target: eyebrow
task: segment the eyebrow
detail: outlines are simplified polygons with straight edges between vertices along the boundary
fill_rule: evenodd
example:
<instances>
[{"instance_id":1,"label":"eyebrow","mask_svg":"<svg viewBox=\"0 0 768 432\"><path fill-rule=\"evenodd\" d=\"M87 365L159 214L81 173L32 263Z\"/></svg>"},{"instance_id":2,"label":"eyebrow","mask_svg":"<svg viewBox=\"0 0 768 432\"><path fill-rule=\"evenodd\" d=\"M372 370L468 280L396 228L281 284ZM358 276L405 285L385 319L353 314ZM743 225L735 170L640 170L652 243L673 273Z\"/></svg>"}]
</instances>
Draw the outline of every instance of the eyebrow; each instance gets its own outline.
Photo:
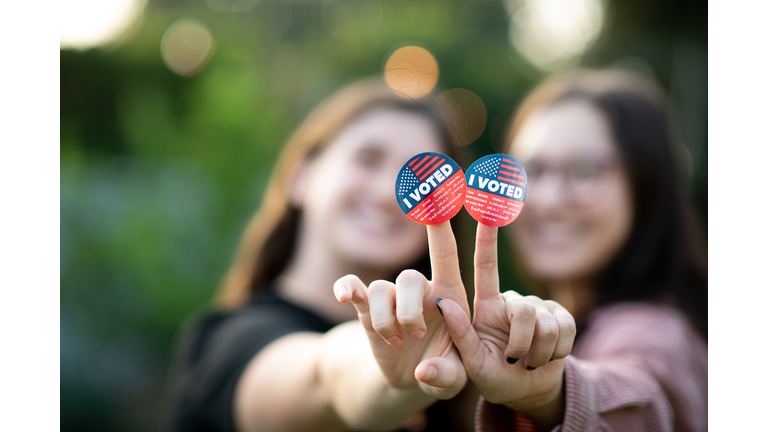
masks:
<instances>
[{"instance_id":1,"label":"eyebrow","mask_svg":"<svg viewBox=\"0 0 768 432\"><path fill-rule=\"evenodd\" d=\"M365 152L366 153L373 153L377 155L381 155L385 153L386 145L378 141L367 141L359 148L358 148L356 152L361 153Z\"/></svg>"}]
</instances>

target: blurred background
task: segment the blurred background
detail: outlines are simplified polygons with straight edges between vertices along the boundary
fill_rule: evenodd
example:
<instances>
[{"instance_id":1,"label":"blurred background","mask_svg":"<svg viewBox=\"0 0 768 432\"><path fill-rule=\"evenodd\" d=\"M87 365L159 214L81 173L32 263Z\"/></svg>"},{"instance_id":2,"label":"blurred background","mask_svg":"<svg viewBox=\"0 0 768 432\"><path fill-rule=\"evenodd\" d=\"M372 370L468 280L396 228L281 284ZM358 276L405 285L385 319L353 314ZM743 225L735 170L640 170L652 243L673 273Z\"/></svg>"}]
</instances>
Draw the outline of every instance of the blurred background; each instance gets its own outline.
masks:
<instances>
[{"instance_id":1,"label":"blurred background","mask_svg":"<svg viewBox=\"0 0 768 432\"><path fill-rule=\"evenodd\" d=\"M706 227L707 183L707 5L699 2L659 0L340 0L334 1L230 0L72 0L60 16L61 283L60 360L61 430L94 431L157 430L163 386L175 335L186 318L206 307L235 250L240 233L257 207L274 160L291 131L320 100L351 80L383 73L391 56L403 47L418 46L430 53L439 71L434 95L448 103L461 99L472 112L464 132L468 164L479 156L500 151L504 126L527 91L546 76L579 67L617 66L639 71L659 83L670 96L689 156L685 162L692 193ZM518 279L508 268L501 278L512 285Z\"/></svg>"}]
</instances>

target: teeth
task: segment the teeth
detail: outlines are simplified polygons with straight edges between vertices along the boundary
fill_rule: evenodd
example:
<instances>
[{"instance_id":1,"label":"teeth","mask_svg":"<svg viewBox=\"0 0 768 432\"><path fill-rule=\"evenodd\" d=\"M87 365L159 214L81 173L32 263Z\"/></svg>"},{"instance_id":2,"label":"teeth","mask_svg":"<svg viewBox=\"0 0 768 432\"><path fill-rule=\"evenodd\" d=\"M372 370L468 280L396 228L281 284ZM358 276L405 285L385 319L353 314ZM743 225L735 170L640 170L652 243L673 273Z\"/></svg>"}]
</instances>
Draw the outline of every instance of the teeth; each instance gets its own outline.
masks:
<instances>
[{"instance_id":1,"label":"teeth","mask_svg":"<svg viewBox=\"0 0 768 432\"><path fill-rule=\"evenodd\" d=\"M382 232L387 232L391 230L395 227L397 221L388 213L381 210L374 206L366 205L361 205L356 207L356 212L365 226Z\"/></svg>"},{"instance_id":2,"label":"teeth","mask_svg":"<svg viewBox=\"0 0 768 432\"><path fill-rule=\"evenodd\" d=\"M582 235L582 230L577 225L570 223L538 223L533 228L533 233L538 239L547 243L552 242L558 243L574 241Z\"/></svg>"},{"instance_id":3,"label":"teeth","mask_svg":"<svg viewBox=\"0 0 768 432\"><path fill-rule=\"evenodd\" d=\"M573 234L576 230L574 226L570 224L554 223L548 223L546 224L539 224L534 228L538 233L546 235L566 235Z\"/></svg>"}]
</instances>

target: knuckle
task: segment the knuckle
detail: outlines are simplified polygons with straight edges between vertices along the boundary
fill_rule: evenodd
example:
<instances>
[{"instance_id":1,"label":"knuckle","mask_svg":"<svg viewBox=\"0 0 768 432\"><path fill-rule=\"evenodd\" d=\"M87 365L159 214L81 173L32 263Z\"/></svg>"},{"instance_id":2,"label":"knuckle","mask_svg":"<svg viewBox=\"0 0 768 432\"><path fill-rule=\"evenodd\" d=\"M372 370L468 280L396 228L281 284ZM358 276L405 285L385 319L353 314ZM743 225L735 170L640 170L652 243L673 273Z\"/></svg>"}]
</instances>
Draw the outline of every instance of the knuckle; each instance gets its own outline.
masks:
<instances>
[{"instance_id":1,"label":"knuckle","mask_svg":"<svg viewBox=\"0 0 768 432\"><path fill-rule=\"evenodd\" d=\"M535 295L525 295L527 296L523 297L532 302L543 302L543 300L539 297Z\"/></svg>"},{"instance_id":2,"label":"knuckle","mask_svg":"<svg viewBox=\"0 0 768 432\"><path fill-rule=\"evenodd\" d=\"M436 247L430 247L430 254L433 259L442 260L446 260L451 259L458 258L458 253L456 248Z\"/></svg>"},{"instance_id":3,"label":"knuckle","mask_svg":"<svg viewBox=\"0 0 768 432\"><path fill-rule=\"evenodd\" d=\"M452 338L454 338L457 340L462 340L466 339L469 335L472 329L472 327L471 323L467 322L456 333L452 335Z\"/></svg>"},{"instance_id":4,"label":"knuckle","mask_svg":"<svg viewBox=\"0 0 768 432\"><path fill-rule=\"evenodd\" d=\"M488 259L478 260L475 264L476 267L480 269L487 270L492 270L498 267L498 260L494 258L491 259Z\"/></svg>"},{"instance_id":5,"label":"knuckle","mask_svg":"<svg viewBox=\"0 0 768 432\"><path fill-rule=\"evenodd\" d=\"M527 302L518 302L514 308L515 312L515 316L524 320L528 320L535 319L536 315L536 309L531 303L526 301Z\"/></svg>"},{"instance_id":6,"label":"knuckle","mask_svg":"<svg viewBox=\"0 0 768 432\"><path fill-rule=\"evenodd\" d=\"M575 336L576 332L576 326L573 320L566 320L558 324L559 328L560 334L567 337L571 337Z\"/></svg>"},{"instance_id":7,"label":"knuckle","mask_svg":"<svg viewBox=\"0 0 768 432\"><path fill-rule=\"evenodd\" d=\"M384 293L389 293L390 289L389 283L385 281L381 280L376 280L370 284L368 289L369 295L374 295Z\"/></svg>"},{"instance_id":8,"label":"knuckle","mask_svg":"<svg viewBox=\"0 0 768 432\"><path fill-rule=\"evenodd\" d=\"M401 272L398 276L396 280L396 285L412 285L421 284L425 277L419 272L415 270L409 269Z\"/></svg>"},{"instance_id":9,"label":"knuckle","mask_svg":"<svg viewBox=\"0 0 768 432\"><path fill-rule=\"evenodd\" d=\"M510 344L508 350L509 352L519 354L518 358L524 355L529 351L530 347L530 343L527 341L515 341Z\"/></svg>"},{"instance_id":10,"label":"knuckle","mask_svg":"<svg viewBox=\"0 0 768 432\"><path fill-rule=\"evenodd\" d=\"M397 316L398 322L402 325L407 328L420 326L421 322L421 314L412 314L407 313L405 314L398 314Z\"/></svg>"},{"instance_id":11,"label":"knuckle","mask_svg":"<svg viewBox=\"0 0 768 432\"><path fill-rule=\"evenodd\" d=\"M338 280L341 281L347 282L351 284L356 284L360 281L358 277L356 275L352 274L348 274L344 276L343 276Z\"/></svg>"},{"instance_id":12,"label":"knuckle","mask_svg":"<svg viewBox=\"0 0 768 432\"><path fill-rule=\"evenodd\" d=\"M552 356L552 359L561 359L566 357L571 351L571 346L569 345L567 346L558 346L555 350Z\"/></svg>"},{"instance_id":13,"label":"knuckle","mask_svg":"<svg viewBox=\"0 0 768 432\"><path fill-rule=\"evenodd\" d=\"M393 327L392 329L393 320L386 318L378 318L372 317L371 322L374 330L379 334L385 337L390 336L394 334Z\"/></svg>"},{"instance_id":14,"label":"knuckle","mask_svg":"<svg viewBox=\"0 0 768 432\"><path fill-rule=\"evenodd\" d=\"M539 337L547 340L552 339L557 339L559 333L558 328L554 323L549 323L541 326L539 333Z\"/></svg>"}]
</instances>

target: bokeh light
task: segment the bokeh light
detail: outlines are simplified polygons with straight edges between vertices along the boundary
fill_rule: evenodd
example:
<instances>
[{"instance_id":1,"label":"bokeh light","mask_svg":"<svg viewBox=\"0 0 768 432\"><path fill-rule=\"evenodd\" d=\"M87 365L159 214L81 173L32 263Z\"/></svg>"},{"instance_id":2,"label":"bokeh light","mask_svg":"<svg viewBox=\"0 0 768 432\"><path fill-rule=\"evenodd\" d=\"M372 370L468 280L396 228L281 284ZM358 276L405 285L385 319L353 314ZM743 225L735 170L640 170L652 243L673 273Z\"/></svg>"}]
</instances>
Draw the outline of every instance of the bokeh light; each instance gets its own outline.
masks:
<instances>
[{"instance_id":1,"label":"bokeh light","mask_svg":"<svg viewBox=\"0 0 768 432\"><path fill-rule=\"evenodd\" d=\"M190 77L198 73L206 66L212 55L214 46L213 38L203 24L192 20L181 20L170 26L163 36L161 43L161 51L163 60L172 71L183 76Z\"/></svg>"},{"instance_id":2,"label":"bokeh light","mask_svg":"<svg viewBox=\"0 0 768 432\"><path fill-rule=\"evenodd\" d=\"M602 0L507 0L507 10L511 17L510 30L510 41L519 52L530 62L539 69L549 72L563 71L576 65L582 54L595 42L603 27L605 12L605 6Z\"/></svg>"},{"instance_id":3,"label":"bokeh light","mask_svg":"<svg viewBox=\"0 0 768 432\"><path fill-rule=\"evenodd\" d=\"M86 49L98 46L109 44L118 40L130 30L140 17L146 5L146 0L75 0L61 4L60 48Z\"/></svg>"},{"instance_id":4,"label":"bokeh light","mask_svg":"<svg viewBox=\"0 0 768 432\"><path fill-rule=\"evenodd\" d=\"M400 96L406 98L415 98L423 96L431 91L437 83L439 73L437 61L427 50L414 46L407 46L397 50L390 56L385 65L385 79L388 85Z\"/></svg>"},{"instance_id":5,"label":"bokeh light","mask_svg":"<svg viewBox=\"0 0 768 432\"><path fill-rule=\"evenodd\" d=\"M459 88L443 91L437 98L436 101L443 116L447 124L455 145L461 146L470 144L479 138L486 126L487 120L487 113L485 105L479 97L474 93L468 90Z\"/></svg>"}]
</instances>

